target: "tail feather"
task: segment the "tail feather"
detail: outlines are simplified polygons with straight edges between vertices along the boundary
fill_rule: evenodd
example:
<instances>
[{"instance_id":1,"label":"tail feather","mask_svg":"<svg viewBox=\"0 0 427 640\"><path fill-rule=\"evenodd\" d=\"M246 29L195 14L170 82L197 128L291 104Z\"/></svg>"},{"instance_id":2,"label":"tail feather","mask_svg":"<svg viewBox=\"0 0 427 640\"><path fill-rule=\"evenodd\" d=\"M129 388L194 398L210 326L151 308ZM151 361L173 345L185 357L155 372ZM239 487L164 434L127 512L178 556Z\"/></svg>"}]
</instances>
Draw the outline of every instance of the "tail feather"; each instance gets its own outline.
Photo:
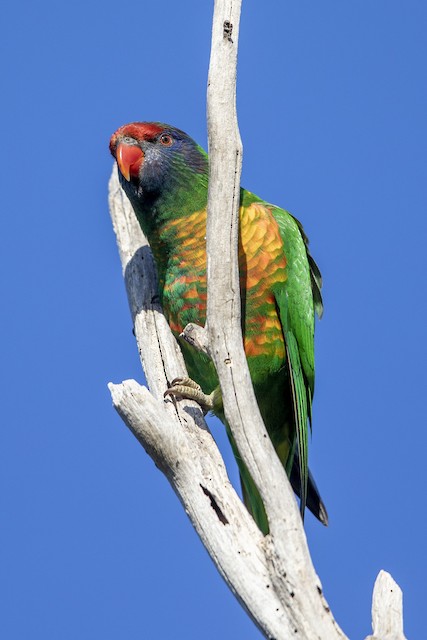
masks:
<instances>
[{"instance_id":1,"label":"tail feather","mask_svg":"<svg viewBox=\"0 0 427 640\"><path fill-rule=\"evenodd\" d=\"M307 499L306 506L320 522L326 526L328 525L328 514L324 503L323 502L312 474L309 469L308 474ZM293 462L290 478L291 485L295 493L300 497L300 486L301 488L298 454L296 451Z\"/></svg>"},{"instance_id":2,"label":"tail feather","mask_svg":"<svg viewBox=\"0 0 427 640\"><path fill-rule=\"evenodd\" d=\"M268 522L262 501L257 489L246 469L241 461L241 482L243 500L247 508L257 523L261 531L266 535L269 531ZM306 506L321 523L326 526L328 525L328 514L325 505L321 499L320 494L313 476L309 469L308 474L307 497ZM300 497L300 487L299 462L296 454L294 458L290 479L291 486L298 497ZM244 468L244 476L242 473Z\"/></svg>"},{"instance_id":3,"label":"tail feather","mask_svg":"<svg viewBox=\"0 0 427 640\"><path fill-rule=\"evenodd\" d=\"M241 483L243 500L245 505L257 524L259 528L265 535L269 533L269 529L268 522L263 503L255 484L250 475L239 454L233 438L227 426L227 433L239 468ZM328 514L325 506L321 498L316 483L309 469L308 472L307 497L306 506L320 522L326 526L328 525ZM298 451L295 451L290 477L290 484L299 498L301 485L300 478L300 465L298 457Z\"/></svg>"}]
</instances>

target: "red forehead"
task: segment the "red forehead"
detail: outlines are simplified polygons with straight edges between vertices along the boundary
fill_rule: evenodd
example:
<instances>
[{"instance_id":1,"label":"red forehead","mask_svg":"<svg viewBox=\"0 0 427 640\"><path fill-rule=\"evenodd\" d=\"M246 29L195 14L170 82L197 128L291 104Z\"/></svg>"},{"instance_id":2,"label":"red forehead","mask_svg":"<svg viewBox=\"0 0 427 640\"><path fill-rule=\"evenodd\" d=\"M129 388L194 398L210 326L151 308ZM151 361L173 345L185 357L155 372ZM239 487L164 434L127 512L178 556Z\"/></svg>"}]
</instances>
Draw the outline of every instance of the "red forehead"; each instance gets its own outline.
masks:
<instances>
[{"instance_id":1,"label":"red forehead","mask_svg":"<svg viewBox=\"0 0 427 640\"><path fill-rule=\"evenodd\" d=\"M154 140L163 131L169 127L161 123L151 122L135 122L124 125L117 130L112 136L110 140L110 152L115 157L116 146L119 138L127 136L137 141L148 140Z\"/></svg>"},{"instance_id":2,"label":"red forehead","mask_svg":"<svg viewBox=\"0 0 427 640\"><path fill-rule=\"evenodd\" d=\"M137 140L151 140L156 137L165 129L164 125L158 123L146 122L137 122L121 126L114 135L117 136L129 136Z\"/></svg>"}]
</instances>

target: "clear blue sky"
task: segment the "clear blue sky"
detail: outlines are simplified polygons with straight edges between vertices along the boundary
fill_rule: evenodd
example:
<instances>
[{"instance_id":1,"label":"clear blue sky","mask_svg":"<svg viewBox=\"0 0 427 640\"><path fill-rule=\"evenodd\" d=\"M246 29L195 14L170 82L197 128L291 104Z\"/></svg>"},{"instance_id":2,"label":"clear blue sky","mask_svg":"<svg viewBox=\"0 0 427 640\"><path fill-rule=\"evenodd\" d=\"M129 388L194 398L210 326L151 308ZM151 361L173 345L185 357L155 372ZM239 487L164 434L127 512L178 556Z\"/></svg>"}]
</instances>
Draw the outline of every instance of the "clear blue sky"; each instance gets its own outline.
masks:
<instances>
[{"instance_id":1,"label":"clear blue sky","mask_svg":"<svg viewBox=\"0 0 427 640\"><path fill-rule=\"evenodd\" d=\"M254 640L261 637L215 571L169 485L112 409L106 382L133 377L142 380L107 203L107 183L112 164L108 151L109 136L120 125L133 120L162 120L178 126L206 145L205 90L209 55L212 3L195 0L115 3L90 0L71 3L21 1L3 8L2 66L2 233L1 238L2 356L1 361L2 421L0 452L0 637L9 640L132 640L149 638L189 640ZM309 2L243 0L237 105L244 148L243 185L270 201L292 210L303 222L324 277L325 316L317 328L317 377L311 463L331 516L328 530L308 516L306 529L313 559L334 615L352 640L369 634L372 584L381 567L391 572L404 591L406 635L414 640L425 635L426 515L426 280L427 6L424 0L376 0ZM223 449L233 481L237 476L220 423L211 426Z\"/></svg>"}]
</instances>

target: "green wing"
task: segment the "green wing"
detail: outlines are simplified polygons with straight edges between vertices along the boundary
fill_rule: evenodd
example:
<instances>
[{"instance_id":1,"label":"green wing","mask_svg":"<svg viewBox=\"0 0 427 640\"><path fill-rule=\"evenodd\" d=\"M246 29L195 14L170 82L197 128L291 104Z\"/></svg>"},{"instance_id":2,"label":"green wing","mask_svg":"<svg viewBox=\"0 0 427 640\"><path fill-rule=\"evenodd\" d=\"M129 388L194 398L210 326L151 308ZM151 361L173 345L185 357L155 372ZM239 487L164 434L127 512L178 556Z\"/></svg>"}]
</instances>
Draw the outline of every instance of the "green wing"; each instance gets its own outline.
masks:
<instances>
[{"instance_id":1,"label":"green wing","mask_svg":"<svg viewBox=\"0 0 427 640\"><path fill-rule=\"evenodd\" d=\"M308 423L311 428L311 411L314 388L314 311L320 316L324 310L320 291L322 283L320 272L308 250L308 240L300 223L290 213L272 206L271 211L278 224L283 241L288 265L286 282L277 286L275 293L286 346L287 356L294 410L297 443L299 455L299 465L301 488L301 513L303 517L307 498L308 476Z\"/></svg>"},{"instance_id":2,"label":"green wing","mask_svg":"<svg viewBox=\"0 0 427 640\"><path fill-rule=\"evenodd\" d=\"M284 211L286 213L294 220L297 225L304 243L309 266L314 306L317 315L321 320L323 313L323 302L321 292L322 285L323 283L320 271L309 250L309 240L300 221L288 212Z\"/></svg>"}]
</instances>

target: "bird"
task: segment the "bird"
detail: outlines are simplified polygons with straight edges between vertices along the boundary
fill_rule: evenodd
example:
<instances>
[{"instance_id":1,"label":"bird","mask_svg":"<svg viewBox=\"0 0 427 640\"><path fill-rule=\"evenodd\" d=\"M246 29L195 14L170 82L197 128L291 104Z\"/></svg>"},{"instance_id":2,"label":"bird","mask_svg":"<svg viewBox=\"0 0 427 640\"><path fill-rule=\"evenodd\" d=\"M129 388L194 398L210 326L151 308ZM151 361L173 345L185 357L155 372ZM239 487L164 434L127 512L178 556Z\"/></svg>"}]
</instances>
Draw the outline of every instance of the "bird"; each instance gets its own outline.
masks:
<instances>
[{"instance_id":1,"label":"bird","mask_svg":"<svg viewBox=\"0 0 427 640\"><path fill-rule=\"evenodd\" d=\"M308 466L308 443L311 426L315 374L314 359L314 339L315 313L320 318L323 312L321 273L310 253L308 239L300 222L286 210L267 202L241 187L239 217L239 270L242 313L242 333L245 353L256 398L270 439L300 501L300 509L303 520L306 506L324 525L328 524L328 514ZM206 318L207 287L206 270L206 232L209 158L204 149L182 130L164 123L142 121L122 125L110 138L110 151L117 163L120 183L149 242L157 268L160 302L171 329L177 340L188 323L204 325ZM269 533L269 524L260 495L239 453L225 418L217 373L210 357L181 340L189 378L174 381L166 393L198 400L205 412L212 411L224 423L240 473L243 501L263 534Z\"/></svg>"}]
</instances>

